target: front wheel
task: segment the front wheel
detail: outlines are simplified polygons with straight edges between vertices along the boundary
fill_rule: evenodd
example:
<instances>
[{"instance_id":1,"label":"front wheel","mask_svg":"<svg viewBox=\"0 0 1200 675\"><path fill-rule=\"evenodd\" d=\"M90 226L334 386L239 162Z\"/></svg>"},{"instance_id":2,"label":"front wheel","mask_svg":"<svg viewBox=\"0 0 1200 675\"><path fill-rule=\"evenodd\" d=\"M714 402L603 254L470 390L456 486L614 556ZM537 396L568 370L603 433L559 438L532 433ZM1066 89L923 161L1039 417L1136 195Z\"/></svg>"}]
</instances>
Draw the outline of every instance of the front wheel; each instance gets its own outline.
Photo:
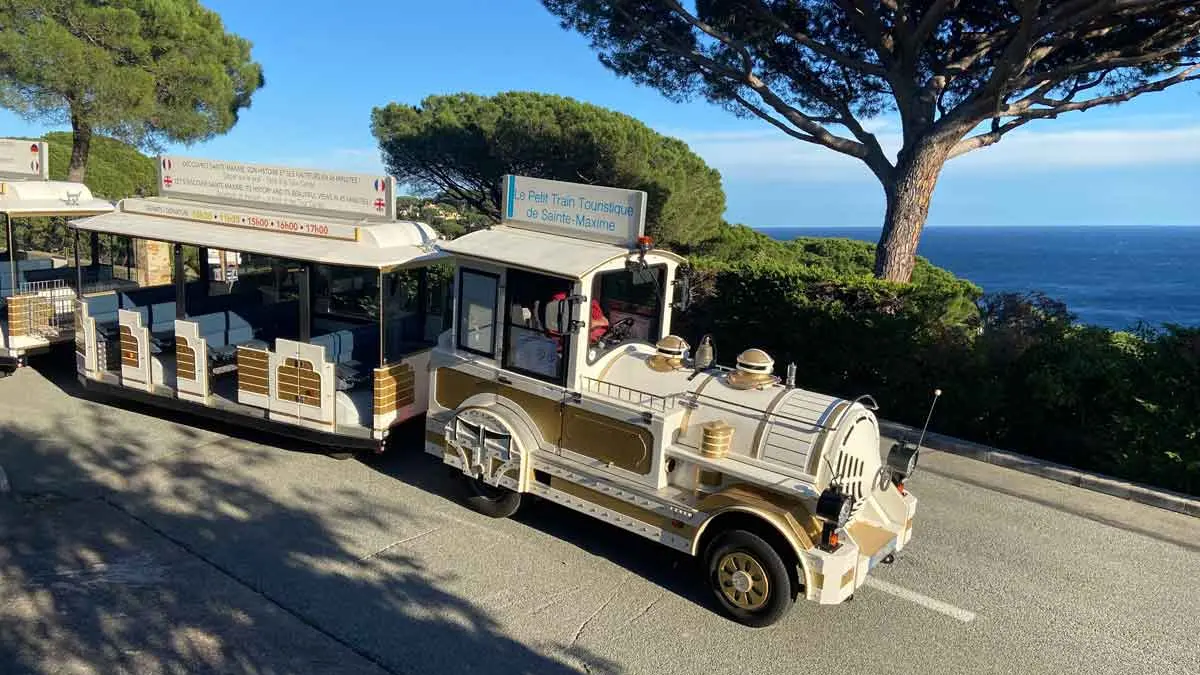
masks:
<instances>
[{"instance_id":1,"label":"front wheel","mask_svg":"<svg viewBox=\"0 0 1200 675\"><path fill-rule=\"evenodd\" d=\"M767 541L746 530L730 530L717 536L707 548L705 559L709 583L723 612L735 621L751 627L765 627L778 621L790 608L792 601L791 579L786 565L779 553Z\"/></svg>"},{"instance_id":2,"label":"front wheel","mask_svg":"<svg viewBox=\"0 0 1200 675\"><path fill-rule=\"evenodd\" d=\"M465 500L470 507L479 512L494 518L506 518L516 513L521 503L521 493L502 487L489 485L480 478L464 476L467 486Z\"/></svg>"}]
</instances>

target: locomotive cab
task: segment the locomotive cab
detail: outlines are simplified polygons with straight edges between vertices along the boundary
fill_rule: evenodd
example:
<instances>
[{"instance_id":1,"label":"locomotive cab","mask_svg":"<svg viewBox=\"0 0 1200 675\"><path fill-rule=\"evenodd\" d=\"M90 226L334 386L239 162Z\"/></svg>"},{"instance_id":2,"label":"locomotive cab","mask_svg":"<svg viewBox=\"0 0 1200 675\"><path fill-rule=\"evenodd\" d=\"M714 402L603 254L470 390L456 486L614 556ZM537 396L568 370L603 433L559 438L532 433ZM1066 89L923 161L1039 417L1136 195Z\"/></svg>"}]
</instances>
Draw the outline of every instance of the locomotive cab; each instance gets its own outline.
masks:
<instances>
[{"instance_id":1,"label":"locomotive cab","mask_svg":"<svg viewBox=\"0 0 1200 675\"><path fill-rule=\"evenodd\" d=\"M618 240L587 230L510 218L499 226L443 243L457 264L453 329L444 333L431 359L426 449L463 473L468 504L498 518L513 514L527 494L556 502L701 559L718 607L730 618L752 627L775 623L797 597L834 605L852 596L879 562L886 562L909 542L916 498L902 486L917 457L907 448L882 457L878 425L867 396L851 401L804 390L778 376L770 354L755 348L744 350L731 365L720 365L709 338L700 339L694 355L687 339L672 332L672 310L687 299L678 255L655 248L635 221ZM509 177L507 189L522 196L554 188L566 195L580 186ZM635 205L639 194L613 190L614 211L622 194Z\"/></svg>"}]
</instances>

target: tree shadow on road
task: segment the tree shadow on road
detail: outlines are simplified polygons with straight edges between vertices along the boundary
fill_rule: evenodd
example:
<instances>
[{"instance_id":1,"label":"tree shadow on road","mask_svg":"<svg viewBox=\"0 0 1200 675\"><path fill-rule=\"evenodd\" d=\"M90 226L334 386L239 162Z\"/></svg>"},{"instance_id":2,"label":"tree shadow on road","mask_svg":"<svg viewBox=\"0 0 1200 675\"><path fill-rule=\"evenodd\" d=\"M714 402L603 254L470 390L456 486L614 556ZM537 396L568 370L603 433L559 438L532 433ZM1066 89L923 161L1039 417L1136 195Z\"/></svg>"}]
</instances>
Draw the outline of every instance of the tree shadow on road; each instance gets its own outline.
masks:
<instances>
[{"instance_id":1,"label":"tree shadow on road","mask_svg":"<svg viewBox=\"0 0 1200 675\"><path fill-rule=\"evenodd\" d=\"M709 609L714 609L710 594L694 558L563 506L526 495L521 508L513 518L525 525L607 560L659 586L665 590ZM394 479L432 493L451 495L463 493L458 472L423 454L424 426L412 425L401 429L389 447L404 450L365 461L376 470Z\"/></svg>"},{"instance_id":2,"label":"tree shadow on road","mask_svg":"<svg viewBox=\"0 0 1200 675\"><path fill-rule=\"evenodd\" d=\"M621 672L619 666L576 646L542 645L537 651L505 635L496 619L473 602L446 589L453 580L396 550L365 559L354 538L330 523L352 521L365 532L386 536L417 517L393 501L383 505L355 485L322 486L319 477L335 460L218 436L213 425L193 427L140 417L137 411L81 400L59 421L0 418L0 464L7 469L15 494L0 498L0 672L195 673L398 673L447 672L569 673L581 662L591 672ZM291 473L319 479L271 486L271 476ZM0 406L20 393L0 387ZM322 512L304 507L314 499L326 500Z\"/></svg>"}]
</instances>

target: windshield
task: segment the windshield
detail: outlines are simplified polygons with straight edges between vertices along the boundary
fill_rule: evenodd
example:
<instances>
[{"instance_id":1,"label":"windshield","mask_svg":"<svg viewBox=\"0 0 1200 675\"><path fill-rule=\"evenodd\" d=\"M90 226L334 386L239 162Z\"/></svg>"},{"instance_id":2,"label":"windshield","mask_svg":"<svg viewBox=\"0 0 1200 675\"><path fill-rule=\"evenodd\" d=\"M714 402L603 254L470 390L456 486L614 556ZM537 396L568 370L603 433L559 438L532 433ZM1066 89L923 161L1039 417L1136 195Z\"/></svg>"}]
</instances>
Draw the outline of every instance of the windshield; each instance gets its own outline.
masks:
<instances>
[{"instance_id":1,"label":"windshield","mask_svg":"<svg viewBox=\"0 0 1200 675\"><path fill-rule=\"evenodd\" d=\"M605 353L618 346L634 341L655 343L661 338L661 324L662 306L666 275L666 265L656 265L641 269L634 270L624 269L598 274L593 285L593 314L589 335L589 361L594 361Z\"/></svg>"}]
</instances>

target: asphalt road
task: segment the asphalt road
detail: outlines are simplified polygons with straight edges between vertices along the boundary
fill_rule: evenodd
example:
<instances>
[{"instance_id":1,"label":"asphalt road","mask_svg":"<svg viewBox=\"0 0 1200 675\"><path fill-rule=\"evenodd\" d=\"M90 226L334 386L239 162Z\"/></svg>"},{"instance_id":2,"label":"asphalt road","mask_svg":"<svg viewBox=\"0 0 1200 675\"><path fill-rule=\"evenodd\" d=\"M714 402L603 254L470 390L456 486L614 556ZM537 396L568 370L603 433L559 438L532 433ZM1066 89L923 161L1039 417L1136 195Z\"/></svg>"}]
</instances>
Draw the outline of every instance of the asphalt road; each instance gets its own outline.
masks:
<instances>
[{"instance_id":1,"label":"asphalt road","mask_svg":"<svg viewBox=\"0 0 1200 675\"><path fill-rule=\"evenodd\" d=\"M911 545L848 604L828 608L802 602L778 625L757 631L728 622L714 611L689 559L616 529L550 504L535 504L511 520L490 520L463 507L449 472L414 444L376 461L339 461L282 441L192 419L175 421L151 409L85 400L73 384L73 373L24 370L0 384L0 459L15 493L0 506L0 672L189 673L780 673L815 672L1062 673L1200 673L1200 520L930 450L909 485L921 500Z\"/></svg>"}]
</instances>

